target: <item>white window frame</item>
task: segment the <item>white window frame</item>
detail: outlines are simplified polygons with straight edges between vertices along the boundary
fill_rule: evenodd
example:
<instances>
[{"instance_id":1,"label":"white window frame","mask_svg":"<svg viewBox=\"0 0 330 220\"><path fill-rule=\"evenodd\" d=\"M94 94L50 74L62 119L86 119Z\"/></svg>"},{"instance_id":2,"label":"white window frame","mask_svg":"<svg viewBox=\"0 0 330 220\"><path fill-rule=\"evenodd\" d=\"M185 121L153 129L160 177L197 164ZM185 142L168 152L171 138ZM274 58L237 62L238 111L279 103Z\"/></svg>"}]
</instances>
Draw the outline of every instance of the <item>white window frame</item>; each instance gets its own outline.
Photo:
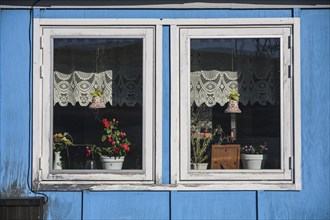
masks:
<instances>
[{"instance_id":1,"label":"white window frame","mask_svg":"<svg viewBox=\"0 0 330 220\"><path fill-rule=\"evenodd\" d=\"M79 190L83 189L94 190L301 190L301 165L300 90L300 18L268 18L220 19L43 19L35 18L34 22L33 47L33 155L32 185L34 190ZM180 67L179 63L180 53L180 28L195 27L226 27L224 26L241 27L246 26L262 27L291 26L291 44L292 48L291 67L292 105L291 125L295 128L290 131L293 151L291 163L292 169L292 179L287 181L277 180L244 180L232 178L229 174L230 180L216 179L210 179L182 180L180 166L180 144L182 138L180 132ZM47 149L43 147L44 132L51 132L44 129L44 111L51 111L52 105L46 106L43 102L43 81L46 74L42 58L42 50L45 46L42 36L44 27L65 27L69 29L75 27L151 27L155 28L154 47L154 74L153 85L154 90L152 131L153 139L152 180L109 180L106 173L100 173L100 180L91 179L89 173L76 175L82 180L69 179L72 173L65 176L57 175L58 178L49 178L49 171L43 167L43 158ZM163 25L169 25L171 46L170 56L171 62L171 94L170 155L170 165L171 179L170 184L162 184L162 64L162 31Z\"/></svg>"},{"instance_id":2,"label":"white window frame","mask_svg":"<svg viewBox=\"0 0 330 220\"><path fill-rule=\"evenodd\" d=\"M299 61L300 57L299 38L299 19L248 19L248 21L239 19L229 19L224 21L219 20L219 23L208 23L203 20L195 20L195 24L171 26L171 57L179 57L178 61L172 61L171 76L171 135L172 139L171 146L171 182L183 186L193 185L197 188L202 189L268 190L297 190L301 189L300 167L301 162L300 156L300 76ZM229 38L280 38L281 44L281 144L281 169L271 170L267 169L259 170L246 170L242 169L234 170L190 170L190 39L210 38L214 39ZM291 77L287 76L291 73Z\"/></svg>"},{"instance_id":3,"label":"white window frame","mask_svg":"<svg viewBox=\"0 0 330 220\"><path fill-rule=\"evenodd\" d=\"M161 124L155 121L161 121L161 105L162 101L161 84L161 78L156 80L156 72L160 75L161 65L159 59L161 60L160 48L155 43L161 41L161 26L142 24L138 26L129 22L116 24L112 19L105 20L71 19L66 20L60 19L34 19L33 90L33 189L61 189L72 188L76 189L89 188L103 189L107 186L119 186L124 184L143 185L153 184L161 182L161 159L156 162L155 158L161 158L161 149L159 146L161 142L161 132L156 134L156 129L161 131ZM143 166L142 170L122 170L118 171L98 170L53 170L51 157L52 153L51 143L52 137L52 115L53 103L52 94L53 88L52 84L53 72L53 38L138 38L143 39L143 142L142 150L143 154ZM156 59L156 53L159 58ZM156 90L156 87L161 89Z\"/></svg>"}]
</instances>

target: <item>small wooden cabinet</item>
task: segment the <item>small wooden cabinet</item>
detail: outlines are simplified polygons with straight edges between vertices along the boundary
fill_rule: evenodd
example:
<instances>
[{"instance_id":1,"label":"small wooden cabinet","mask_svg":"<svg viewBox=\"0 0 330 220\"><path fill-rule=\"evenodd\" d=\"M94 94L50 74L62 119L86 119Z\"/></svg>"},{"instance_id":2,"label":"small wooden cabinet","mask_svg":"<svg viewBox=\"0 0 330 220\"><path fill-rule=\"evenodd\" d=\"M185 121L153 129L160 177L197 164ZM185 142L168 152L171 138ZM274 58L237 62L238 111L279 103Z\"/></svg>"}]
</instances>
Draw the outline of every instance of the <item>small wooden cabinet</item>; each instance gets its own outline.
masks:
<instances>
[{"instance_id":1,"label":"small wooden cabinet","mask_svg":"<svg viewBox=\"0 0 330 220\"><path fill-rule=\"evenodd\" d=\"M211 169L239 169L240 167L240 145L238 144L230 144L222 145L218 144L216 145L212 145L211 167Z\"/></svg>"}]
</instances>

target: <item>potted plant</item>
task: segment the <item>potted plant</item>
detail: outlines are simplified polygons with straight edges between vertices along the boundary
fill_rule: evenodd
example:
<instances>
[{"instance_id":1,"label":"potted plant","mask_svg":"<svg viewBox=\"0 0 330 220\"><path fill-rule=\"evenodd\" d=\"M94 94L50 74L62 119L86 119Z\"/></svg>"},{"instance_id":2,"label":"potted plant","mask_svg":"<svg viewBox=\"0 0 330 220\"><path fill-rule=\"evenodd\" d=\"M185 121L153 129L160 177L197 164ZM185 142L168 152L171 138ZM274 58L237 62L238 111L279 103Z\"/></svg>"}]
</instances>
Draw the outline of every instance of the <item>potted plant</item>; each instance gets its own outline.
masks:
<instances>
[{"instance_id":1,"label":"potted plant","mask_svg":"<svg viewBox=\"0 0 330 220\"><path fill-rule=\"evenodd\" d=\"M206 152L207 148L210 144L212 140L214 133L209 132L207 129L203 132L199 132L198 130L192 130L191 135L191 145L192 149L191 166L192 169L203 170L207 169L208 163L204 163L208 158L208 156Z\"/></svg>"},{"instance_id":2,"label":"potted plant","mask_svg":"<svg viewBox=\"0 0 330 220\"><path fill-rule=\"evenodd\" d=\"M267 157L268 156L264 154L268 149L266 143L264 144L257 145L243 146L241 148L241 159L243 164L243 168L246 169L262 169L265 161Z\"/></svg>"},{"instance_id":3,"label":"potted plant","mask_svg":"<svg viewBox=\"0 0 330 220\"><path fill-rule=\"evenodd\" d=\"M105 134L101 138L102 143L100 147L96 146L93 146L93 151L99 154L103 168L106 169L116 170L121 169L126 155L131 151L130 143L126 137L126 133L118 129L118 121L114 118L111 122L105 118L102 121L104 126L104 130Z\"/></svg>"},{"instance_id":4,"label":"potted plant","mask_svg":"<svg viewBox=\"0 0 330 220\"><path fill-rule=\"evenodd\" d=\"M71 135L68 134L70 133L65 132L63 133L55 133L53 136L53 148L54 156L53 169L57 170L61 170L63 165L62 158L61 154L63 150L65 150L67 151L67 155L69 158L69 152L67 147L73 145L73 141ZM68 160L69 162L71 161L69 160Z\"/></svg>"},{"instance_id":5,"label":"potted plant","mask_svg":"<svg viewBox=\"0 0 330 220\"><path fill-rule=\"evenodd\" d=\"M103 94L103 92L97 88L97 89L94 90L91 94L93 98L92 97L92 102L89 106L89 108L97 109L98 108L104 108L106 107L104 103L102 98Z\"/></svg>"},{"instance_id":6,"label":"potted plant","mask_svg":"<svg viewBox=\"0 0 330 220\"><path fill-rule=\"evenodd\" d=\"M240 110L238 105L239 99L240 94L238 93L237 89L233 88L232 87L231 93L226 97L229 99L227 107L225 111L225 113L241 113L241 110Z\"/></svg>"}]
</instances>

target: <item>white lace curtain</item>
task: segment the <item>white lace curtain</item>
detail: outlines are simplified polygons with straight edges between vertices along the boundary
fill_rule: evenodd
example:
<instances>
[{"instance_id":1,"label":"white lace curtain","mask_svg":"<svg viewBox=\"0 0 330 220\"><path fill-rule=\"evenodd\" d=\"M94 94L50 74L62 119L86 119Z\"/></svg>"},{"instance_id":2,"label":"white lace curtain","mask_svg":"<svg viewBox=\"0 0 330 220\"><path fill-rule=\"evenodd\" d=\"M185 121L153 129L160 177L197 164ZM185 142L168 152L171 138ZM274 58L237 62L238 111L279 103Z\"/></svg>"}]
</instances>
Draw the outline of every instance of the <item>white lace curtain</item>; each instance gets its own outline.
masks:
<instances>
[{"instance_id":1,"label":"white lace curtain","mask_svg":"<svg viewBox=\"0 0 330 220\"><path fill-rule=\"evenodd\" d=\"M240 103L244 105L259 103L259 104L264 105L268 102L273 105L276 103L277 98L276 87L271 73L260 76L252 72L243 72L245 73L226 71L211 70L209 71L199 71L191 72L190 84L191 88L191 106L194 102L198 106L204 103L209 107L211 107L218 103L222 106L226 104L228 100L227 96L231 93L231 89L234 88L238 89L240 96Z\"/></svg>"},{"instance_id":2,"label":"white lace curtain","mask_svg":"<svg viewBox=\"0 0 330 220\"><path fill-rule=\"evenodd\" d=\"M131 75L121 74L115 74L110 70L99 73L88 73L80 71L75 71L70 74L66 74L55 71L54 74L54 105L57 103L62 106L67 106L69 103L75 106L77 102L82 106L88 106L92 99L91 93L97 88L103 91L103 99L105 103L109 103L113 106L123 106L124 104L131 107L137 104L142 105L142 78L140 74Z\"/></svg>"},{"instance_id":3,"label":"white lace curtain","mask_svg":"<svg viewBox=\"0 0 330 220\"><path fill-rule=\"evenodd\" d=\"M82 106L88 106L92 99L91 93L98 88L103 91L103 99L105 103L109 103L113 106L121 106L126 105L131 107L137 104L142 105L142 77L138 74L132 75L118 74L114 75L112 71L108 70L100 73L88 73L79 71L75 71L70 74L66 74L54 71L54 105L57 103L62 106L67 106L69 103L75 106L77 102ZM254 73L248 72L243 74L238 72L212 70L210 71L200 71L192 72L190 81L191 87L191 106L194 102L198 106L204 103L209 107L211 107L218 103L222 106L226 104L228 100L227 96L230 94L232 88L238 89L240 96L240 103L245 105L258 103L264 105L268 102L271 104L275 104L278 97L276 97L276 88L272 74L260 77Z\"/></svg>"}]
</instances>

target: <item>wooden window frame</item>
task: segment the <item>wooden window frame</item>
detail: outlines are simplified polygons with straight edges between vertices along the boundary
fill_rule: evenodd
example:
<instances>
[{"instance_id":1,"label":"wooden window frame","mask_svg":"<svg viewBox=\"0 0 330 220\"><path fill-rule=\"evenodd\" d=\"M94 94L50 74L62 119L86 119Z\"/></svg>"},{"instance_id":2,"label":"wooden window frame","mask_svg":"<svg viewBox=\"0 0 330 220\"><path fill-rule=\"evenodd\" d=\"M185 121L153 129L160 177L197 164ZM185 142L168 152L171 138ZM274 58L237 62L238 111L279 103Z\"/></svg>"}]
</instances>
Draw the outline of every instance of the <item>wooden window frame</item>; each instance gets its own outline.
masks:
<instances>
[{"instance_id":1,"label":"wooden window frame","mask_svg":"<svg viewBox=\"0 0 330 220\"><path fill-rule=\"evenodd\" d=\"M34 18L33 47L33 135L32 185L34 190L100 190L182 190L186 191L205 190L301 190L301 153L300 100L300 18L262 18L226 19L110 19L46 19ZM179 32L180 28L195 27L221 27L231 26L238 28L244 26L266 27L287 26L291 27L292 32L291 36L292 55L291 60L292 88L291 93L293 110L291 117L293 129L289 131L292 139L293 155L291 162L294 177L289 181L250 180L233 179L229 180L212 180L208 179L198 180L180 180L180 122L180 70L179 59L180 55ZM83 180L69 180L62 176L58 179L48 179L44 172L49 172L41 167L44 150L42 146L43 140L43 112L51 110L44 107L42 101L42 78L45 73L42 58L42 52L44 45L42 37L42 28L47 27L124 27L155 27L154 35L154 81L153 126L152 133L154 137L152 173L152 181L146 180L110 180L106 178L101 180L90 180L85 173ZM170 26L170 33L171 49L170 53L171 65L171 92L170 145L170 184L162 184L162 100L163 96L162 91L162 30L164 25ZM44 180L42 176L46 176Z\"/></svg>"},{"instance_id":2,"label":"wooden window frame","mask_svg":"<svg viewBox=\"0 0 330 220\"><path fill-rule=\"evenodd\" d=\"M132 184L139 185L154 184L161 181L161 160L155 161L156 154L161 154L159 150L156 151L156 145L160 143L161 139L160 133L156 135L156 127L161 131L160 123L156 123L156 116L160 121L160 116L156 114L156 110L161 113L161 90L156 91L156 85L161 88L161 80L156 81L156 72L160 71L161 66L156 67L156 53L159 54L160 50L156 46L156 41L161 41L161 29L155 25L131 25L128 23L124 25L113 25L110 19L107 24L99 25L98 20L91 21L89 24L85 25L85 19L81 19L69 20L66 24L58 23L44 19L35 19L34 24L34 41L33 98L33 189L48 189L61 188L65 189L74 185L76 189L98 187L101 185L113 185ZM143 143L142 149L143 155L142 170L122 170L118 171L100 170L52 170L52 152L51 148L52 130L52 100L53 40L56 38L121 38L125 39L134 38L139 38L143 40L143 133L142 139Z\"/></svg>"},{"instance_id":3,"label":"wooden window frame","mask_svg":"<svg viewBox=\"0 0 330 220\"><path fill-rule=\"evenodd\" d=\"M172 115L171 134L172 139L171 146L171 179L172 183L183 185L194 185L199 188L224 189L259 190L301 190L301 184L300 169L301 164L300 135L300 76L299 61L300 57L299 38L299 19L291 19L284 22L280 19L273 19L273 24L269 23L269 19L253 19L249 20L248 25L245 21L238 19L227 20L218 24L211 23L207 24L204 20L195 20L195 25L182 25L172 26L171 31L171 57L179 57L178 61L172 62L171 75L171 100L171 117ZM190 68L190 40L195 38L215 39L228 38L280 38L281 42L281 121L281 169L271 170L264 169L260 170L190 170L190 163Z\"/></svg>"}]
</instances>

